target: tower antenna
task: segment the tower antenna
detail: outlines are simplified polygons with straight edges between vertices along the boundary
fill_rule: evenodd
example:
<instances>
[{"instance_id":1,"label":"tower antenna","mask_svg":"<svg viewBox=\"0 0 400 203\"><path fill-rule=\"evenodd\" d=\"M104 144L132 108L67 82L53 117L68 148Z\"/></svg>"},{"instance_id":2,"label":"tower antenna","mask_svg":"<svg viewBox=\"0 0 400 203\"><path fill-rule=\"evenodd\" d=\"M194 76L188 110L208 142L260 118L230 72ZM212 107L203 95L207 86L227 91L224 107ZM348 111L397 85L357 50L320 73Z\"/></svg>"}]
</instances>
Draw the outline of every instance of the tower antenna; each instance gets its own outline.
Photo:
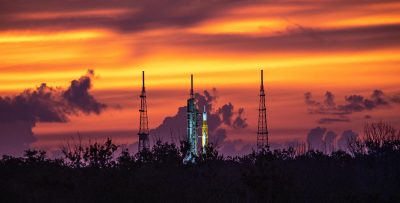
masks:
<instances>
[{"instance_id":1,"label":"tower antenna","mask_svg":"<svg viewBox=\"0 0 400 203\"><path fill-rule=\"evenodd\" d=\"M138 134L139 136L139 141L138 150L141 151L145 149L149 149L150 145L149 140L148 118L147 113L147 105L145 87L145 82L144 71L142 71L142 91L140 96L141 100L141 106L139 110L140 114L140 125Z\"/></svg>"},{"instance_id":2,"label":"tower antenna","mask_svg":"<svg viewBox=\"0 0 400 203\"><path fill-rule=\"evenodd\" d=\"M193 91L193 74L191 74L191 87L190 92L190 96L192 99L194 94Z\"/></svg>"},{"instance_id":3,"label":"tower antenna","mask_svg":"<svg viewBox=\"0 0 400 203\"><path fill-rule=\"evenodd\" d=\"M267 123L266 111L265 96L263 81L263 70L261 70L261 77L260 94L259 107L258 112L259 110L258 118L258 122L257 141L257 150L259 151L263 149L265 147L269 148L268 134Z\"/></svg>"}]
</instances>

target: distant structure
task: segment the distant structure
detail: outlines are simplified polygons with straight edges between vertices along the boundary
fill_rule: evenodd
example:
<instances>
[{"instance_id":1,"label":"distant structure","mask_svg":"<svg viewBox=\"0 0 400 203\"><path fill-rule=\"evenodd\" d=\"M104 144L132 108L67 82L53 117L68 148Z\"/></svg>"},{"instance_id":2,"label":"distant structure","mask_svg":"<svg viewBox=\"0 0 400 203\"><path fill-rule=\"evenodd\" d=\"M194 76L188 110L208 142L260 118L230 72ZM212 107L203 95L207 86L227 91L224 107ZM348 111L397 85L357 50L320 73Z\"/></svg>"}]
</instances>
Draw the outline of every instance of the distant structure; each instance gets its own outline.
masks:
<instances>
[{"instance_id":1,"label":"distant structure","mask_svg":"<svg viewBox=\"0 0 400 203\"><path fill-rule=\"evenodd\" d=\"M141 100L141 106L139 111L140 113L140 121L139 134L138 132L139 137L139 141L138 150L140 151L144 149L150 149L149 136L148 122L147 109L146 95L145 88L145 84L144 71L142 71L142 91L140 96Z\"/></svg>"},{"instance_id":2,"label":"distant structure","mask_svg":"<svg viewBox=\"0 0 400 203\"><path fill-rule=\"evenodd\" d=\"M269 147L268 138L267 120L266 113L265 94L264 90L263 79L263 70L261 70L261 78L260 95L259 107L258 122L257 141L257 149L259 152L262 148L266 147Z\"/></svg>"},{"instance_id":3,"label":"distant structure","mask_svg":"<svg viewBox=\"0 0 400 203\"><path fill-rule=\"evenodd\" d=\"M207 115L206 108L204 105L204 109L202 117L203 118L202 127L202 151L203 149L202 153L205 154L206 154L206 147L208 144L208 132Z\"/></svg>"},{"instance_id":4,"label":"distant structure","mask_svg":"<svg viewBox=\"0 0 400 203\"><path fill-rule=\"evenodd\" d=\"M189 163L195 163L195 158L196 158L198 154L197 147L198 136L197 131L198 123L197 121L198 111L196 107L196 104L193 91L193 75L191 75L191 82L190 97L187 101L187 140L189 145L189 149L183 161L184 164Z\"/></svg>"}]
</instances>

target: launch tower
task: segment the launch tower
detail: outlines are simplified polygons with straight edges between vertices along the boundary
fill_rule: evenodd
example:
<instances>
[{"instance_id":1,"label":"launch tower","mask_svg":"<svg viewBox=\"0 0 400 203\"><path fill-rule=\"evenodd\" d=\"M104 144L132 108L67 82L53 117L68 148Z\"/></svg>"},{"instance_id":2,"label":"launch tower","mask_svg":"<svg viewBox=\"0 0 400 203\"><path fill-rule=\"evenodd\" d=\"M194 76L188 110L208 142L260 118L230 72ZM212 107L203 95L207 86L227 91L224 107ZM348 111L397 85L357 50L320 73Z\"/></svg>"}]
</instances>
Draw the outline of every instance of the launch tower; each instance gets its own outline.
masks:
<instances>
[{"instance_id":1,"label":"launch tower","mask_svg":"<svg viewBox=\"0 0 400 203\"><path fill-rule=\"evenodd\" d=\"M263 70L261 70L261 78L260 95L259 107L258 122L257 141L257 149L259 152L262 148L266 147L269 147L268 138L267 120L266 113L265 94L264 90L263 81Z\"/></svg>"},{"instance_id":2,"label":"launch tower","mask_svg":"<svg viewBox=\"0 0 400 203\"><path fill-rule=\"evenodd\" d=\"M191 75L191 82L190 97L187 101L187 140L189 145L189 149L183 161L185 163L195 163L195 158L197 157L198 153L197 149L198 135L197 131L198 123L197 121L198 111L196 107L196 102L194 97L193 88L193 75Z\"/></svg>"},{"instance_id":3,"label":"launch tower","mask_svg":"<svg viewBox=\"0 0 400 203\"><path fill-rule=\"evenodd\" d=\"M144 71L142 71L142 91L140 96L141 100L141 106L139 111L140 113L140 121L139 134L138 132L139 137L139 141L138 150L140 151L144 149L149 149L150 145L149 140L148 118L147 113L147 108L146 95L145 88Z\"/></svg>"}]
</instances>

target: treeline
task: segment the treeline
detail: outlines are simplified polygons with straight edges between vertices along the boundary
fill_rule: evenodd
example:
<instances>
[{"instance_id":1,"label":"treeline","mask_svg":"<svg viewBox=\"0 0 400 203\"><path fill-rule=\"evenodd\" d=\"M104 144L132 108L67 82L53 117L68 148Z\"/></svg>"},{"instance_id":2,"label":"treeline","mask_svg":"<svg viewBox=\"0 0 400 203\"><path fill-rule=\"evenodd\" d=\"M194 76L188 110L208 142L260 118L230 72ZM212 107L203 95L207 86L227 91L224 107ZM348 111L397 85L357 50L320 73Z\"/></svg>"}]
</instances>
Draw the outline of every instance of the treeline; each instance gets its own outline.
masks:
<instances>
[{"instance_id":1,"label":"treeline","mask_svg":"<svg viewBox=\"0 0 400 203\"><path fill-rule=\"evenodd\" d=\"M400 202L400 131L385 123L366 124L363 136L349 141L349 151L338 151L328 154L311 150L299 155L293 148L272 151L267 148L242 157L224 157L211 145L207 146L206 154L198 156L196 164L183 165L182 161L188 149L187 143L183 142L178 146L172 143L158 141L151 149L132 154L125 149L116 154L118 147L109 139L104 143L96 143L86 146L79 145L63 147L62 151L64 155L62 159L48 159L45 151L35 150L27 150L23 157L3 156L0 162L0 202Z\"/></svg>"}]
</instances>

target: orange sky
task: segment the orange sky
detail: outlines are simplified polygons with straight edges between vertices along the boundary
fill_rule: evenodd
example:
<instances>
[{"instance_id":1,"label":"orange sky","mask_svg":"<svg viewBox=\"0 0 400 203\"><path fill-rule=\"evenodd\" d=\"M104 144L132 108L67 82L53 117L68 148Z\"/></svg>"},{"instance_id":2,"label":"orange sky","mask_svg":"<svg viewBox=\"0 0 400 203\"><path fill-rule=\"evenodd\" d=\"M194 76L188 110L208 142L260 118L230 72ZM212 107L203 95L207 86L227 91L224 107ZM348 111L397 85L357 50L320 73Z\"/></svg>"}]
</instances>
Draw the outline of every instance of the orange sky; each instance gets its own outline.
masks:
<instances>
[{"instance_id":1,"label":"orange sky","mask_svg":"<svg viewBox=\"0 0 400 203\"><path fill-rule=\"evenodd\" d=\"M33 88L44 82L51 86L67 87L70 81L79 77L89 69L94 69L96 74L93 91L98 100L111 105L120 105L122 109L110 108L100 115L71 117L69 123L38 123L33 132L38 139L32 146L56 149L66 138L55 134L82 132L129 132L115 137L119 142L131 144L137 142L138 113L141 69L146 71L150 127L158 127L166 116L174 116L179 106L185 105L190 72L195 75L195 87L198 92L215 87L218 92L218 105L231 102L237 107L244 107L249 126L242 131L229 132L227 140L243 140L248 144L255 142L259 80L259 70L264 68L267 93L268 118L272 141L304 139L309 129L320 126L335 130L339 135L343 130L350 129L361 132L365 114L371 115L374 120L387 120L398 126L400 122L398 116L399 106L393 105L389 108L380 108L372 111L351 114L351 122L320 125L316 121L319 115L308 115L303 94L309 90L320 100L327 90L334 92L339 104L346 95L357 94L368 96L375 89L379 89L390 95L399 93L400 59L400 1L282 1L271 3L267 1L212 1L177 1L173 3L166 1L127 2L121 1L62 2L58 3L43 0L43 3L28 3L21 5L7 1L0 1L0 89L1 95L14 95L28 88Z\"/></svg>"}]
</instances>

